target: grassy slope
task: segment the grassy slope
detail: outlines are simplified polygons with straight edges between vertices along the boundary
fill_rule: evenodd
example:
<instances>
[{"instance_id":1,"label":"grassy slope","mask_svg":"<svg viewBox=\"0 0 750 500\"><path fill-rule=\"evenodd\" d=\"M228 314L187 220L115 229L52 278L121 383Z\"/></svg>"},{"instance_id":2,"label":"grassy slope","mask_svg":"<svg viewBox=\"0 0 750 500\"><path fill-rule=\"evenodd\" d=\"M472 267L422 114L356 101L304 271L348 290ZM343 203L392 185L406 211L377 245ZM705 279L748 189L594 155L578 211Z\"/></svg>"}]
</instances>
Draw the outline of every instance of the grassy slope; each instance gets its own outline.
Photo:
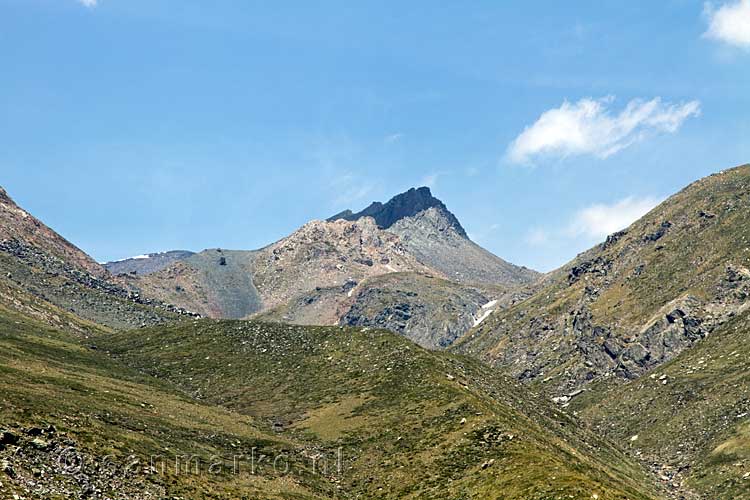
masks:
<instances>
[{"instance_id":1,"label":"grassy slope","mask_svg":"<svg viewBox=\"0 0 750 500\"><path fill-rule=\"evenodd\" d=\"M574 400L574 406L595 429L623 442L628 442L632 436L639 435L630 448L649 462L664 464L661 473L675 482L701 492L705 498L750 499L750 391L750 313L745 313L722 327L706 339L648 376L622 386L600 387L585 394L578 400Z\"/></svg>"},{"instance_id":2,"label":"grassy slope","mask_svg":"<svg viewBox=\"0 0 750 500\"><path fill-rule=\"evenodd\" d=\"M568 498L652 498L651 490L641 470L604 441L582 431L569 416L545 405L536 404L513 383L489 372L481 364L466 358L426 351L398 336L384 331L329 327L307 327L250 322L201 320L194 323L113 335L99 339L99 345L129 365L177 385L196 398L242 413L270 427L274 422L282 428L281 436L328 449L342 447L345 469L339 483L342 495L365 498L508 498L539 499Z\"/></svg>"},{"instance_id":3,"label":"grassy slope","mask_svg":"<svg viewBox=\"0 0 750 500\"><path fill-rule=\"evenodd\" d=\"M230 474L232 455L249 452L254 447L270 456L300 447L297 443L261 430L252 417L193 400L163 382L119 365L100 351L79 343L78 338L41 324L23 315L0 306L0 428L22 435L21 448L10 446L0 450L0 459L15 470L15 479L7 476L2 479L0 498L11 498L13 494L36 498L60 498L80 495L88 481L61 473L57 457L64 446L73 446L81 453L103 464L105 455L111 455L120 472L103 480L104 472L87 468L92 482L113 498L146 498L148 494L175 498L329 498L335 493L328 478L311 473L311 465L300 458L293 458L295 474L287 475L265 469L252 475L245 464L241 474ZM197 455L207 461L213 456L220 456L225 468L217 475L205 473L206 461L201 467L201 474L176 473L173 464L174 456ZM136 457L146 466L151 455L165 456L167 470L162 474L126 476L121 469ZM35 426L45 428L51 423L57 430L51 450L37 452L22 431ZM64 487L67 494L58 493ZM29 487L34 481L40 484Z\"/></svg>"}]
</instances>

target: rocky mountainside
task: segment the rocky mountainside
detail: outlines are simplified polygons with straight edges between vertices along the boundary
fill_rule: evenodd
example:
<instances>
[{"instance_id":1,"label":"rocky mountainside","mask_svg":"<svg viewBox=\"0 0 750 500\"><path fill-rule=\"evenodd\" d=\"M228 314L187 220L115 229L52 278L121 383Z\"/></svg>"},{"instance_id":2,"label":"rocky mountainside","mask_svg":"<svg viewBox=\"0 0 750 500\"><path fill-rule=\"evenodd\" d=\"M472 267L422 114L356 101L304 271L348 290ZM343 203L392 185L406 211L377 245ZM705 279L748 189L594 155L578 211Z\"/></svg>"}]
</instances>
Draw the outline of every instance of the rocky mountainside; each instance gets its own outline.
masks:
<instances>
[{"instance_id":1,"label":"rocky mountainside","mask_svg":"<svg viewBox=\"0 0 750 500\"><path fill-rule=\"evenodd\" d=\"M311 222L280 241L256 251L206 250L133 282L147 294L169 302L183 305L208 316L224 318L240 318L285 304L296 297L321 288L337 288L336 302L348 300L348 291L367 277L399 271L429 271L403 249L397 236L378 229L371 217L357 221ZM331 324L336 318L336 308L322 311L316 324Z\"/></svg>"},{"instance_id":2,"label":"rocky mountainside","mask_svg":"<svg viewBox=\"0 0 750 500\"><path fill-rule=\"evenodd\" d=\"M348 211L325 221L312 221L282 240L256 251L209 250L170 262L164 267L153 272L128 275L128 282L148 296L215 318L240 318L258 315L266 319L303 324L329 325L334 324L370 325L392 329L432 348L444 347L474 324L474 317L483 314L482 306L510 293L510 289L532 282L538 273L508 264L470 241L457 219L427 188L418 188L397 196L385 204L375 203L357 215ZM420 312L408 321L398 320L391 310L395 307ZM376 277L392 275L388 287L395 294L381 294ZM108 263L107 268L114 269L121 263ZM385 297L397 301L388 304ZM151 259L137 259L137 264Z\"/></svg>"},{"instance_id":3,"label":"rocky mountainside","mask_svg":"<svg viewBox=\"0 0 750 500\"><path fill-rule=\"evenodd\" d=\"M677 496L712 499L744 499L750 497L750 362L750 311L745 311L715 329L707 338L643 377L621 384L602 381L571 402L571 409L596 432L620 443L627 443L630 454L648 465Z\"/></svg>"},{"instance_id":4,"label":"rocky mountainside","mask_svg":"<svg viewBox=\"0 0 750 500\"><path fill-rule=\"evenodd\" d=\"M361 212L355 214L348 210L329 219L359 220L364 217L373 217L380 228L399 235L405 248L423 264L441 273L451 280L463 283L479 283L495 285L523 284L531 282L538 278L539 274L524 267L515 266L490 253L471 241L458 220L441 201L433 197L428 187L419 187L398 195L385 204L375 202Z\"/></svg>"},{"instance_id":5,"label":"rocky mountainside","mask_svg":"<svg viewBox=\"0 0 750 500\"><path fill-rule=\"evenodd\" d=\"M523 298L525 291L501 286L496 287L460 284L435 275L410 272L376 275L359 283L349 282L343 287L319 287L312 291L299 296L292 301L259 315L258 319L309 325L319 324L322 318L326 318L334 324L383 328L403 335L423 347L430 349L441 349L446 347L467 330L483 321L495 311ZM347 299L341 300L342 292L346 292Z\"/></svg>"},{"instance_id":6,"label":"rocky mountainside","mask_svg":"<svg viewBox=\"0 0 750 500\"><path fill-rule=\"evenodd\" d=\"M124 283L116 280L89 256L14 203L4 190L0 190L0 296L7 306L59 327L64 325L84 334L89 330L96 331L98 325L114 328L128 328L156 324L174 320L182 316L192 316L188 311L144 296ZM72 321L71 316L84 321Z\"/></svg>"},{"instance_id":7,"label":"rocky mountainside","mask_svg":"<svg viewBox=\"0 0 750 500\"><path fill-rule=\"evenodd\" d=\"M700 180L670 198L624 231L609 236L605 242L579 256L569 264L547 276L536 294L527 300L489 319L465 336L458 347L463 352L475 354L498 366L506 367L520 379L537 381L563 394L578 390L594 379L611 376L632 379L669 360L706 337L717 327L748 307L750 274L750 166L743 166Z\"/></svg>"},{"instance_id":8,"label":"rocky mountainside","mask_svg":"<svg viewBox=\"0 0 750 500\"><path fill-rule=\"evenodd\" d=\"M24 245L34 247L65 262L67 265L75 267L90 274L101 277L106 274L104 269L90 257L16 204L2 187L0 187L0 241L14 240Z\"/></svg>"},{"instance_id":9,"label":"rocky mountainside","mask_svg":"<svg viewBox=\"0 0 750 500\"><path fill-rule=\"evenodd\" d=\"M220 318L241 318L252 314L262 309L262 301L252 279L256 251L235 251L219 249L210 249L192 255L188 258L176 261L161 270L145 275L125 275L121 277L133 287L139 289L144 296L151 297L167 303L175 304L204 316Z\"/></svg>"},{"instance_id":10,"label":"rocky mountainside","mask_svg":"<svg viewBox=\"0 0 750 500\"><path fill-rule=\"evenodd\" d=\"M194 252L179 250L170 251L141 255L125 259L105 263L104 267L113 275L125 274L146 275L163 269L171 264L188 258L194 254Z\"/></svg>"},{"instance_id":11,"label":"rocky mountainside","mask_svg":"<svg viewBox=\"0 0 750 500\"><path fill-rule=\"evenodd\" d=\"M460 339L452 348L485 360L547 395L560 405L570 407L598 431L628 445L629 452L657 472L678 498L747 498L750 463L748 431L748 392L750 385L746 363L750 329L750 164L709 176L685 188L625 230L609 236L605 242L578 256L574 261L547 276L535 295L494 315Z\"/></svg>"},{"instance_id":12,"label":"rocky mountainside","mask_svg":"<svg viewBox=\"0 0 750 500\"><path fill-rule=\"evenodd\" d=\"M355 326L368 326L387 329L404 335L425 348L434 349L447 347L465 332L481 323L496 311L506 307L524 298L524 292L513 288L464 285L434 276L413 273L409 274L387 274L374 278L356 292L354 303L342 318L340 323Z\"/></svg>"}]
</instances>

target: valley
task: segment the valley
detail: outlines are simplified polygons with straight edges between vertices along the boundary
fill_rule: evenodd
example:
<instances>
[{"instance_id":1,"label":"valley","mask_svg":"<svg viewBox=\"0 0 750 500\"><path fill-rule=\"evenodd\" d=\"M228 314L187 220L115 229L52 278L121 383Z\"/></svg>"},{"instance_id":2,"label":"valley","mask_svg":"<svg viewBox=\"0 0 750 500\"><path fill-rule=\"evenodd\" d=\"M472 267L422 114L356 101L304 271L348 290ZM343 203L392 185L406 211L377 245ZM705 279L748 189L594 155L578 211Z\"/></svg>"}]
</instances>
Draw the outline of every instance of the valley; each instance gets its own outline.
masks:
<instances>
[{"instance_id":1,"label":"valley","mask_svg":"<svg viewBox=\"0 0 750 500\"><path fill-rule=\"evenodd\" d=\"M357 214L346 212L326 221L313 221L276 243L251 251L216 249L149 254L102 266L18 206L4 191L0 204L0 396L2 400L0 458L4 472L0 498L333 498L662 499L745 498L750 484L750 386L747 347L750 336L750 166L742 166L699 180L664 202L642 218L556 271L543 275L498 259L469 240L457 219L426 189L413 190ZM87 460L72 470L67 455Z\"/></svg>"}]
</instances>

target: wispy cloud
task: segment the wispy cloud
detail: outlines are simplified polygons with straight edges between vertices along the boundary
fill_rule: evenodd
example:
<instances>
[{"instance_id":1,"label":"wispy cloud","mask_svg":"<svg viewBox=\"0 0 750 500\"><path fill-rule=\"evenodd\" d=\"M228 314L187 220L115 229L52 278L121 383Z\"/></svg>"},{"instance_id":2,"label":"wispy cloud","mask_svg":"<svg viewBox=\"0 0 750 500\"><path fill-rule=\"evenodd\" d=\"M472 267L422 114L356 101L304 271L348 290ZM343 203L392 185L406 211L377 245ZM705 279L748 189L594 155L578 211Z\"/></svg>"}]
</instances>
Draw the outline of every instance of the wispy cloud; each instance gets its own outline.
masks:
<instances>
[{"instance_id":1,"label":"wispy cloud","mask_svg":"<svg viewBox=\"0 0 750 500\"><path fill-rule=\"evenodd\" d=\"M723 42L730 45L736 46L741 48L750 49L750 0L740 0L735 2L725 4L717 9L710 3L706 3L704 11L709 21L709 25L708 29L704 34L705 37Z\"/></svg>"},{"instance_id":2,"label":"wispy cloud","mask_svg":"<svg viewBox=\"0 0 750 500\"><path fill-rule=\"evenodd\" d=\"M524 243L531 249L573 248L578 252L613 233L624 229L645 215L662 201L662 198L650 196L630 196L610 203L595 203L576 211L565 220L553 227L534 226L529 228L523 238Z\"/></svg>"},{"instance_id":3,"label":"wispy cloud","mask_svg":"<svg viewBox=\"0 0 750 500\"><path fill-rule=\"evenodd\" d=\"M536 247L545 245L549 241L550 237L547 231L541 228L531 228L527 233L524 239L528 245Z\"/></svg>"},{"instance_id":4,"label":"wispy cloud","mask_svg":"<svg viewBox=\"0 0 750 500\"><path fill-rule=\"evenodd\" d=\"M399 141L404 137L404 133L394 133L389 135L384 138L384 142L387 144L391 144L395 143Z\"/></svg>"},{"instance_id":5,"label":"wispy cloud","mask_svg":"<svg viewBox=\"0 0 750 500\"><path fill-rule=\"evenodd\" d=\"M332 175L328 184L328 188L333 194L332 204L337 207L344 206L351 208L357 208L350 205L360 201L374 190L376 184L361 176L351 172L346 172Z\"/></svg>"},{"instance_id":6,"label":"wispy cloud","mask_svg":"<svg viewBox=\"0 0 750 500\"><path fill-rule=\"evenodd\" d=\"M585 98L575 103L565 102L559 107L544 112L535 123L527 127L508 147L507 157L511 162L520 164L529 163L535 158L541 156L552 156L565 157L579 155L591 155L604 159L652 134L676 132L688 117L700 115L700 104L697 100L679 104L663 103L659 97L647 101L639 99L632 100L618 114L612 114L609 109L614 100L613 96L599 99Z\"/></svg>"},{"instance_id":7,"label":"wispy cloud","mask_svg":"<svg viewBox=\"0 0 750 500\"><path fill-rule=\"evenodd\" d=\"M97 6L98 4L98 0L78 0L78 3L82 4L84 6L89 8L93 8Z\"/></svg>"},{"instance_id":8,"label":"wispy cloud","mask_svg":"<svg viewBox=\"0 0 750 500\"><path fill-rule=\"evenodd\" d=\"M634 197L630 196L610 204L594 204L579 211L574 215L573 219L568 227L567 234L573 237L584 236L592 238L603 238L612 233L624 229L643 216L660 203L661 199L653 197Z\"/></svg>"},{"instance_id":9,"label":"wispy cloud","mask_svg":"<svg viewBox=\"0 0 750 500\"><path fill-rule=\"evenodd\" d=\"M445 169L441 170L435 170L428 172L419 179L418 186L426 186L431 188L435 188L440 180L447 177L451 177L455 176L458 172L454 169Z\"/></svg>"}]
</instances>

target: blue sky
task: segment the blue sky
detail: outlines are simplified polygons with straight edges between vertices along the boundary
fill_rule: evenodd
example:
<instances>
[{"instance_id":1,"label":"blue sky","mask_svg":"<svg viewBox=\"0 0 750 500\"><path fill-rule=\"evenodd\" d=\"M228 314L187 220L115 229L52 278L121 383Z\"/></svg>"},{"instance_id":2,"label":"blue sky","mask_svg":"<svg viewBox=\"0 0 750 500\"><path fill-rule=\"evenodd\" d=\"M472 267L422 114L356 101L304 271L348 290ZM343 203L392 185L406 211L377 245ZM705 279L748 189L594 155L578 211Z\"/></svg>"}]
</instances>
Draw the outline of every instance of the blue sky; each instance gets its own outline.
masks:
<instances>
[{"instance_id":1,"label":"blue sky","mask_svg":"<svg viewBox=\"0 0 750 500\"><path fill-rule=\"evenodd\" d=\"M704 3L700 1L456 2L296 2L116 0L0 0L0 182L19 203L100 261L167 249L256 248L284 236L309 219L325 217L346 208L357 209L417 185L429 184L480 244L510 261L546 271L560 265L694 179L750 160L750 0Z\"/></svg>"}]
</instances>

